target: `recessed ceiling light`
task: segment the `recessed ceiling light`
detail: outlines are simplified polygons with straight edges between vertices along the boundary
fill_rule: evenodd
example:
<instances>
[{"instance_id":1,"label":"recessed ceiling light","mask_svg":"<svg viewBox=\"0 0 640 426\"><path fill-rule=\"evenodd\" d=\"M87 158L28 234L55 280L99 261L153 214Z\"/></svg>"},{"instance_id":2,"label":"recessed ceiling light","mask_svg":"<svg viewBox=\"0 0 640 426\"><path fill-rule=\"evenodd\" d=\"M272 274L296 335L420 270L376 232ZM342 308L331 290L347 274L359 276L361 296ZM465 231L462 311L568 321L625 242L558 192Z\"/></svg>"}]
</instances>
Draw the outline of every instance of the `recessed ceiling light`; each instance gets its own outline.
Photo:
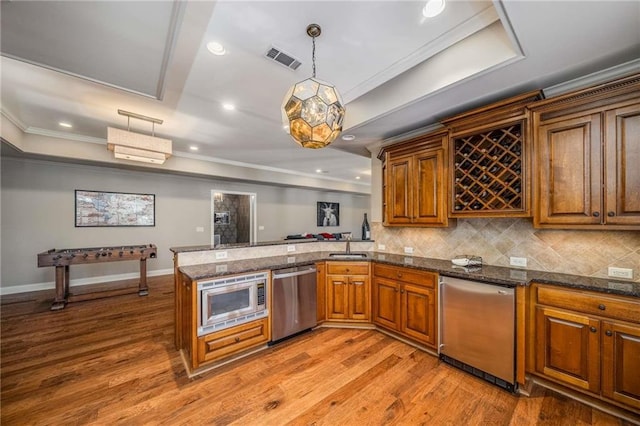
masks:
<instances>
[{"instance_id":1,"label":"recessed ceiling light","mask_svg":"<svg viewBox=\"0 0 640 426\"><path fill-rule=\"evenodd\" d=\"M424 17L429 18L434 17L438 15L444 10L445 6L445 0L428 0L423 9L422 13Z\"/></svg>"},{"instance_id":2,"label":"recessed ceiling light","mask_svg":"<svg viewBox=\"0 0 640 426\"><path fill-rule=\"evenodd\" d=\"M320 169L316 169L316 173L322 173L322 170Z\"/></svg>"},{"instance_id":3,"label":"recessed ceiling light","mask_svg":"<svg viewBox=\"0 0 640 426\"><path fill-rule=\"evenodd\" d=\"M196 146L190 146L189 149L193 151L197 151L200 149Z\"/></svg>"},{"instance_id":4,"label":"recessed ceiling light","mask_svg":"<svg viewBox=\"0 0 640 426\"><path fill-rule=\"evenodd\" d=\"M362 178L360 176L356 176L355 178L356 180L360 180Z\"/></svg>"},{"instance_id":5,"label":"recessed ceiling light","mask_svg":"<svg viewBox=\"0 0 640 426\"><path fill-rule=\"evenodd\" d=\"M223 108L230 111L235 110L235 105L229 103L225 103L224 105L223 103Z\"/></svg>"},{"instance_id":6,"label":"recessed ceiling light","mask_svg":"<svg viewBox=\"0 0 640 426\"><path fill-rule=\"evenodd\" d=\"M342 140L349 141L351 141L356 139L356 136L351 134L347 134L342 136Z\"/></svg>"},{"instance_id":7,"label":"recessed ceiling light","mask_svg":"<svg viewBox=\"0 0 640 426\"><path fill-rule=\"evenodd\" d=\"M59 122L59 125L62 127L68 128L72 128L73 127L72 124L65 122Z\"/></svg>"},{"instance_id":8,"label":"recessed ceiling light","mask_svg":"<svg viewBox=\"0 0 640 426\"><path fill-rule=\"evenodd\" d=\"M207 48L212 54L220 56L220 55L224 55L226 52L226 50L223 45L218 42L214 41L210 41L212 42L207 43Z\"/></svg>"}]
</instances>

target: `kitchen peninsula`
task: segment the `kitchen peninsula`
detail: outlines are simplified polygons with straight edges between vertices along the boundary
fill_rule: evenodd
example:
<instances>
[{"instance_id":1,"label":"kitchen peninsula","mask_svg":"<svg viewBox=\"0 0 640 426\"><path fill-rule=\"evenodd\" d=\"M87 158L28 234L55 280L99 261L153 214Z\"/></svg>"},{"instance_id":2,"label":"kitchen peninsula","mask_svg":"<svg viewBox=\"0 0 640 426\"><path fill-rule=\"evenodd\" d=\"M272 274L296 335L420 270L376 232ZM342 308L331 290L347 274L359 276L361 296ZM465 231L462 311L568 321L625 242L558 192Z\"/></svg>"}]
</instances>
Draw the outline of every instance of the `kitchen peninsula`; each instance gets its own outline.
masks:
<instances>
[{"instance_id":1,"label":"kitchen peninsula","mask_svg":"<svg viewBox=\"0 0 640 426\"><path fill-rule=\"evenodd\" d=\"M223 356L212 359L202 358L207 336L197 336L198 298L196 288L198 282L214 279L266 272L290 266L316 265L318 272L318 322L321 326L358 327L374 328L433 354L438 355L438 335L440 328L438 310L438 285L429 284L430 277L454 277L515 288L516 378L522 392L532 380L549 387L563 389L574 396L585 394L599 403L611 404L636 412L640 407L638 354L640 337L640 283L486 265L473 268L457 267L448 260L400 255L374 251L372 242L352 242L352 251L367 254L363 259L337 259L332 253L344 252L344 242L328 242L310 241L295 245L295 251L288 252L291 241L232 248L194 247L174 247L176 311L175 336L176 349L181 350L188 371L193 375L265 348L270 339L269 318L246 324L240 326L239 334L226 330L221 332L223 339L209 344L212 351L224 347ZM342 265L343 269L367 264L367 312L363 320L333 319L328 301L331 289L326 268L331 265ZM394 277L400 289L408 279L412 285L425 288L424 309L420 305L426 332L432 323L434 332L422 339L379 315L389 301L382 286ZM397 278L385 273L384 268L397 272ZM215 258L222 251L226 259ZM238 344L238 351L228 349ZM247 338L250 344L243 345Z\"/></svg>"}]
</instances>

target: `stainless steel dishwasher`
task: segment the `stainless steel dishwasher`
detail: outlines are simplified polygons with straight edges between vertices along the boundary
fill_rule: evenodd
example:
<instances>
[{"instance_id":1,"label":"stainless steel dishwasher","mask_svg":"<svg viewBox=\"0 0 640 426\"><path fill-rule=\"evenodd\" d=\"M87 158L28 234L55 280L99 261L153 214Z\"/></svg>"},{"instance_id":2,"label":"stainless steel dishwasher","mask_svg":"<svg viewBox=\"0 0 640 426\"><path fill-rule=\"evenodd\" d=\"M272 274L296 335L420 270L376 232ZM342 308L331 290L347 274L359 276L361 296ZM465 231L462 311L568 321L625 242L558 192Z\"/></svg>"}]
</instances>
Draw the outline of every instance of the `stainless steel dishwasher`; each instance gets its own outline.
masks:
<instances>
[{"instance_id":1,"label":"stainless steel dishwasher","mask_svg":"<svg viewBox=\"0 0 640 426\"><path fill-rule=\"evenodd\" d=\"M475 281L446 277L441 277L440 286L440 338L439 353L442 360L510 391L515 391L515 306L514 289Z\"/></svg>"},{"instance_id":2,"label":"stainless steel dishwasher","mask_svg":"<svg viewBox=\"0 0 640 426\"><path fill-rule=\"evenodd\" d=\"M292 335L309 329L317 325L316 300L317 296L316 289L316 269L314 265L277 270L273 271L272 318L272 344Z\"/></svg>"}]
</instances>

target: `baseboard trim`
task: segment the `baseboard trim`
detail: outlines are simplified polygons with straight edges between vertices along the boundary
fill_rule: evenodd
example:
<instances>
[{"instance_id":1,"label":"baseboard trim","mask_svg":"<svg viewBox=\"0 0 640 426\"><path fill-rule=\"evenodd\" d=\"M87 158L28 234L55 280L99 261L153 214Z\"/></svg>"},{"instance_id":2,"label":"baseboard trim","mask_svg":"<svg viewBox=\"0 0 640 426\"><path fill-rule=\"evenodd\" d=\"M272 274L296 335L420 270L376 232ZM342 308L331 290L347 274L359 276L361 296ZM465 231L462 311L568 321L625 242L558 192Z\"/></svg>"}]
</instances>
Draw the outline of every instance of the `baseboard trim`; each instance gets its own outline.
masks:
<instances>
[{"instance_id":1,"label":"baseboard trim","mask_svg":"<svg viewBox=\"0 0 640 426\"><path fill-rule=\"evenodd\" d=\"M632 412L617 406L568 388L551 381L546 380L537 376L533 376L532 379L535 384L554 391L591 407L629 422L635 425L640 425L640 416L636 415Z\"/></svg>"},{"instance_id":2,"label":"baseboard trim","mask_svg":"<svg viewBox=\"0 0 640 426\"><path fill-rule=\"evenodd\" d=\"M98 284L109 282L120 281L131 279L136 279L140 276L138 272L133 273L117 274L74 279L70 279L70 287ZM4 287L0 287L0 296L14 294L55 289L55 281L49 282L28 284ZM151 277L165 275L172 275L175 271L172 269L164 269L148 271L146 276Z\"/></svg>"}]
</instances>

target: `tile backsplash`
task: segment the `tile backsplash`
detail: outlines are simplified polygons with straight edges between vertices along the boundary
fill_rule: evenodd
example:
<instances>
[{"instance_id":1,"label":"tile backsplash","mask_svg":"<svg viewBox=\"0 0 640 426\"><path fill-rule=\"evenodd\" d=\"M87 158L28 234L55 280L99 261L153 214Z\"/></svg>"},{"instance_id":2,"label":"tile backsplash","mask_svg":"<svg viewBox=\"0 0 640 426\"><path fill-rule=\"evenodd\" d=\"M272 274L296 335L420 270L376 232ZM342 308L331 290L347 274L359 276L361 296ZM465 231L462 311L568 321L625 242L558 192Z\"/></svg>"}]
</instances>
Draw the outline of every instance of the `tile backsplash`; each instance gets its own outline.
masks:
<instances>
[{"instance_id":1,"label":"tile backsplash","mask_svg":"<svg viewBox=\"0 0 640 426\"><path fill-rule=\"evenodd\" d=\"M414 256L448 259L460 254L481 256L484 263L499 266L509 266L510 256L527 258L527 269L606 278L609 266L633 269L633 281L640 282L640 231L602 231L546 230L534 229L530 219L522 218L480 218L478 219L457 219L457 225L449 228L431 228L385 227L380 223L372 223L372 237L375 241L375 248L383 244L387 253L404 254L404 247L412 247Z\"/></svg>"}]
</instances>

